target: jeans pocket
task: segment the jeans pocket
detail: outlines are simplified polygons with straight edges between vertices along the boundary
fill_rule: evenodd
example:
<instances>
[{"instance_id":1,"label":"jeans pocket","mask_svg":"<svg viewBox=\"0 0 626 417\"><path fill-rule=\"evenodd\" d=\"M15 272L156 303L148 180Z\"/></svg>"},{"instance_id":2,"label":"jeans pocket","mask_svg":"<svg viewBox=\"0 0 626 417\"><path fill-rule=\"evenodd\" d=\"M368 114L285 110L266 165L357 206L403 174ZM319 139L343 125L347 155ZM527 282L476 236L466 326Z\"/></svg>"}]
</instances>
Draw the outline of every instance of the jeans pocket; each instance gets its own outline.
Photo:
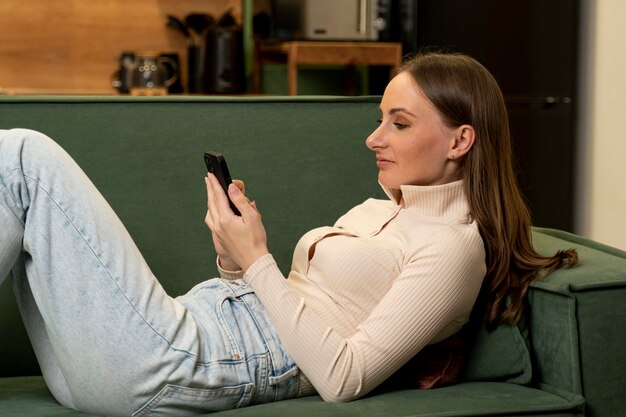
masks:
<instances>
[{"instance_id":1,"label":"jeans pocket","mask_svg":"<svg viewBox=\"0 0 626 417\"><path fill-rule=\"evenodd\" d=\"M270 376L268 379L269 384L272 385L277 385L291 378L297 377L300 373L300 369L296 366L294 366L294 367L283 373L279 375L275 376Z\"/></svg>"},{"instance_id":2,"label":"jeans pocket","mask_svg":"<svg viewBox=\"0 0 626 417\"><path fill-rule=\"evenodd\" d=\"M158 416L181 417L232 409L247 405L252 394L253 384L244 384L235 386L210 389L191 388L169 384L164 387L144 405L140 409L133 413L133 417L156 417Z\"/></svg>"}]
</instances>

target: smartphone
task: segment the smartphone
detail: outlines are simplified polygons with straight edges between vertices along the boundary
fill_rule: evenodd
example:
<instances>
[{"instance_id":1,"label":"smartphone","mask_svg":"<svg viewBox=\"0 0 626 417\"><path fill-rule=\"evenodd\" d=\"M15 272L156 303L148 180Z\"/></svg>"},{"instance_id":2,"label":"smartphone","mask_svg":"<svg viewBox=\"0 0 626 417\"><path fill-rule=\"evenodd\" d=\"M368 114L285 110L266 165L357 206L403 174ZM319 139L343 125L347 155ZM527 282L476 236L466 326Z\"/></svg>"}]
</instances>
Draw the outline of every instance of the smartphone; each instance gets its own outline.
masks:
<instances>
[{"instance_id":1,"label":"smartphone","mask_svg":"<svg viewBox=\"0 0 626 417\"><path fill-rule=\"evenodd\" d=\"M228 167L225 159L223 155L217 152L205 152L204 157L205 163L208 171L215 175L227 196L228 199L228 187L232 182ZM242 215L229 198L230 208L238 216Z\"/></svg>"}]
</instances>

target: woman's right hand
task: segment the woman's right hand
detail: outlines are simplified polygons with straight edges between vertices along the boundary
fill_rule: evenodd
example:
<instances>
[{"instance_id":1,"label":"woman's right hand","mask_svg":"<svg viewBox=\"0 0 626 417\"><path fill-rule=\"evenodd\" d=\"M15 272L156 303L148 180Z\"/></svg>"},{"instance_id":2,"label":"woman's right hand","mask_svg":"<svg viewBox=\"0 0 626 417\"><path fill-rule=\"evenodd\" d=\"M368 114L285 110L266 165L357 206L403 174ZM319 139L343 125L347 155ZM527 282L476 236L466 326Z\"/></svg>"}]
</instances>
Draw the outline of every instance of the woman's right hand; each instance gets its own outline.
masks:
<instances>
[{"instance_id":1,"label":"woman's right hand","mask_svg":"<svg viewBox=\"0 0 626 417\"><path fill-rule=\"evenodd\" d=\"M227 271L237 271L242 268L234 262L230 256L228 252L221 244L212 231L212 238L215 250L219 258L219 264L221 268ZM245 194L245 184L242 180L235 179L231 182L240 189L243 194Z\"/></svg>"}]
</instances>

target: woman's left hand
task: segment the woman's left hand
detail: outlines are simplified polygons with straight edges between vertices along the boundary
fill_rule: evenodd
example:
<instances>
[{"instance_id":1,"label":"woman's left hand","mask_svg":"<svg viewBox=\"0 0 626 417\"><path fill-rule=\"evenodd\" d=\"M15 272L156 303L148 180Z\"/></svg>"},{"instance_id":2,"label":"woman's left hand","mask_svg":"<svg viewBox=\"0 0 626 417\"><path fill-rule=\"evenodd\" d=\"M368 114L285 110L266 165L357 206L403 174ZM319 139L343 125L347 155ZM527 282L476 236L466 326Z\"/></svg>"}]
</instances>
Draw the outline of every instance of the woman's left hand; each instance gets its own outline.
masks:
<instances>
[{"instance_id":1,"label":"woman's left hand","mask_svg":"<svg viewBox=\"0 0 626 417\"><path fill-rule=\"evenodd\" d=\"M269 253L267 246L267 239L265 230L261 220L261 216L256 207L255 203L249 201L236 185L231 184L228 190L230 199L240 212L241 216L235 215L229 205L228 198L221 187L217 179L213 174L209 173L205 179L208 197L207 210L205 221L215 238L229 253L232 259L245 271L259 258Z\"/></svg>"}]
</instances>

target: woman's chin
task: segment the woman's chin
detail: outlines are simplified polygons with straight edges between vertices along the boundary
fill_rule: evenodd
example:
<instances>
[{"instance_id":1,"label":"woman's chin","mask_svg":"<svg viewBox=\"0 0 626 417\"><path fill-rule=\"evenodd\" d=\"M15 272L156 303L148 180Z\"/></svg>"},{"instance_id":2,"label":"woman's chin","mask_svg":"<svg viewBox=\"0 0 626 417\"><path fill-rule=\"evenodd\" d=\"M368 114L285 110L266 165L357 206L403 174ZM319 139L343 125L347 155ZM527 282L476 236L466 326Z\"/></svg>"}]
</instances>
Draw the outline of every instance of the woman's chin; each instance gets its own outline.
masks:
<instances>
[{"instance_id":1,"label":"woman's chin","mask_svg":"<svg viewBox=\"0 0 626 417\"><path fill-rule=\"evenodd\" d=\"M400 185L397 181L393 181L388 178L380 173L379 172L378 181L383 187L384 187L388 189L400 189Z\"/></svg>"}]
</instances>

